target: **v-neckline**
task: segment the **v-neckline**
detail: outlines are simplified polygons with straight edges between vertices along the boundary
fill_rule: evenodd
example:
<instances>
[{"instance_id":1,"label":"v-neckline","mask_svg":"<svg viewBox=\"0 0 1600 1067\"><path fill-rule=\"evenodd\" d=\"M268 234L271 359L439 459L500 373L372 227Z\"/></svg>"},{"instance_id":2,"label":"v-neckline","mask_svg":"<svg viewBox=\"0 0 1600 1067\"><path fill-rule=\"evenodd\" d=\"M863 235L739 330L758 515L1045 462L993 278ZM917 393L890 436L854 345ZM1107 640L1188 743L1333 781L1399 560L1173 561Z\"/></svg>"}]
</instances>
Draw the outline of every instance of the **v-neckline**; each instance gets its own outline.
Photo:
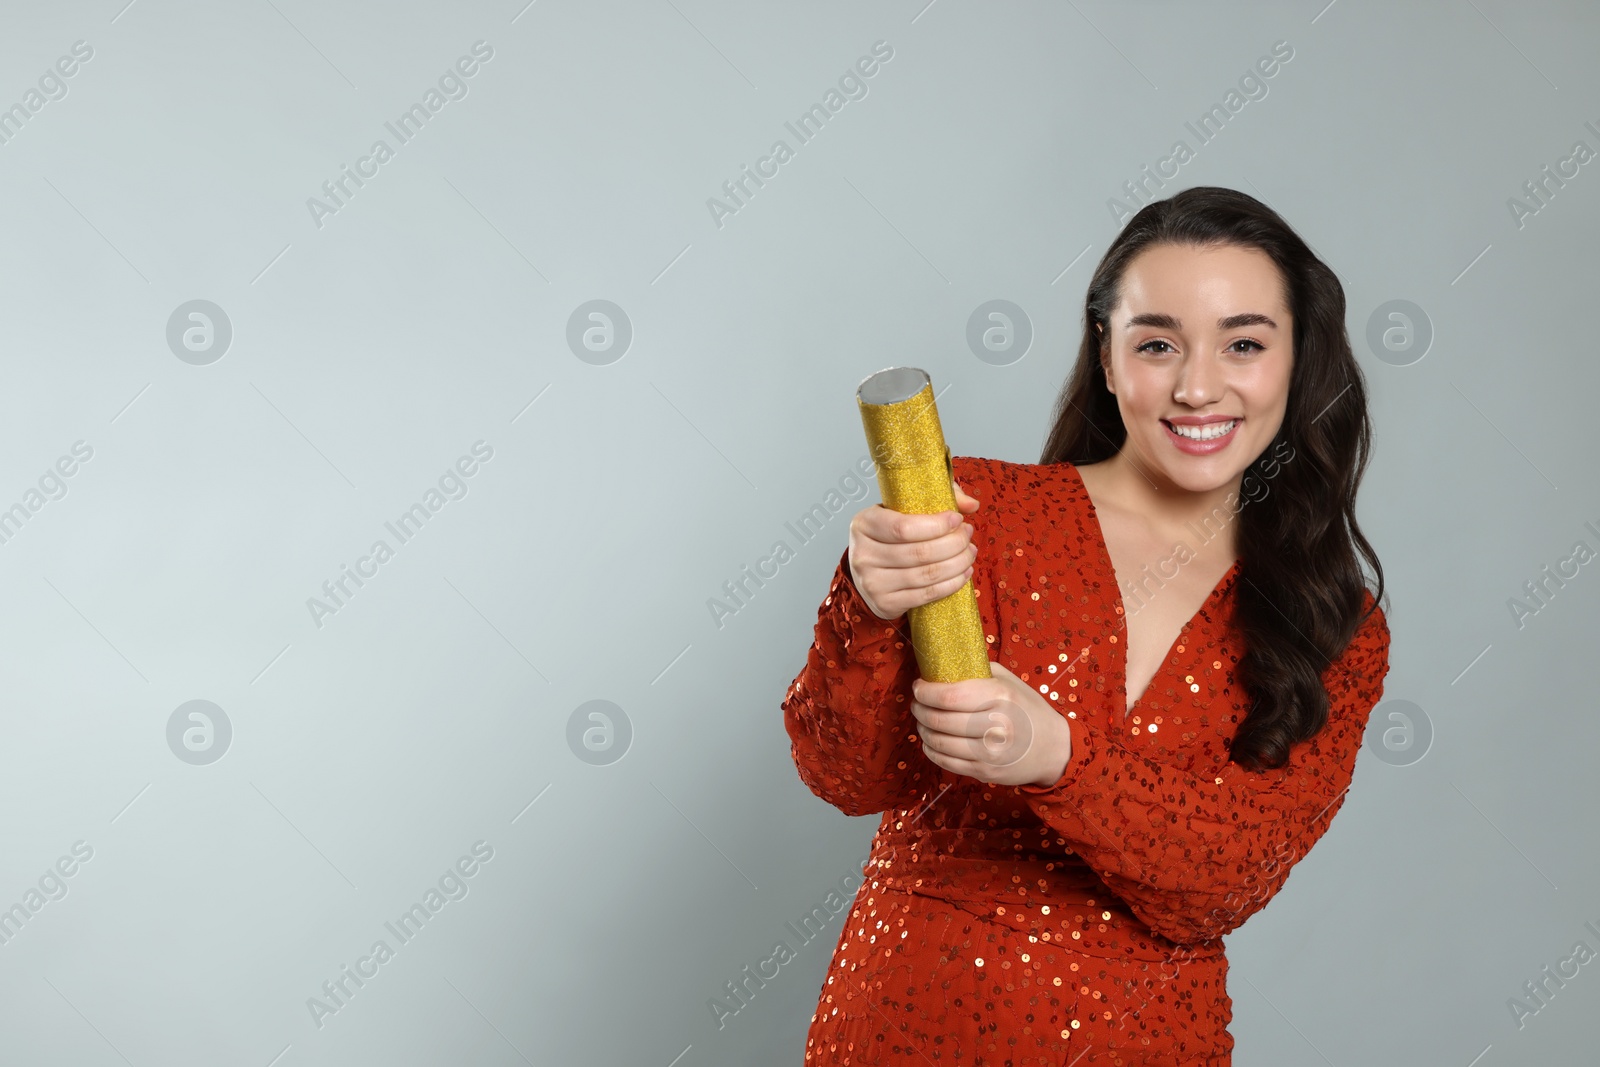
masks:
<instances>
[{"instance_id":1,"label":"v-neckline","mask_svg":"<svg viewBox=\"0 0 1600 1067\"><path fill-rule=\"evenodd\" d=\"M1167 668L1172 650L1197 619L1223 592L1239 568L1241 560L1237 557L1213 588L1202 603L1183 625L1164 651L1155 671L1138 698L1132 705L1128 704L1127 676L1128 672L1127 636L1129 632L1127 611L1098 511L1076 465L1066 462L1088 509L1100 556L1110 577L1118 618L1122 620L1123 634L1121 658L1122 664L1119 693L1124 707L1124 720L1135 712Z\"/></svg>"}]
</instances>

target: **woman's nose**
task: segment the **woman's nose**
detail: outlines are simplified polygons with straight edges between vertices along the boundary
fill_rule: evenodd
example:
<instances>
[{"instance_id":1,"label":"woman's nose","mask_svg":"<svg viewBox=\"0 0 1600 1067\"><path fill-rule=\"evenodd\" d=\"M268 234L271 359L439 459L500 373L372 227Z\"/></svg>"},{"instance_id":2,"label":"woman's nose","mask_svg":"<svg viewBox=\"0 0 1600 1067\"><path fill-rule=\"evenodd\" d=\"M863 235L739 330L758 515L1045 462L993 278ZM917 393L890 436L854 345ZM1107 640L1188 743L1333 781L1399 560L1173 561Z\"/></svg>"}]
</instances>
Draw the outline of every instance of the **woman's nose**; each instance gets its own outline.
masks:
<instances>
[{"instance_id":1,"label":"woman's nose","mask_svg":"<svg viewBox=\"0 0 1600 1067\"><path fill-rule=\"evenodd\" d=\"M1174 398L1191 407L1200 408L1215 400L1221 393L1221 370L1210 355L1190 355L1183 360L1174 389Z\"/></svg>"}]
</instances>

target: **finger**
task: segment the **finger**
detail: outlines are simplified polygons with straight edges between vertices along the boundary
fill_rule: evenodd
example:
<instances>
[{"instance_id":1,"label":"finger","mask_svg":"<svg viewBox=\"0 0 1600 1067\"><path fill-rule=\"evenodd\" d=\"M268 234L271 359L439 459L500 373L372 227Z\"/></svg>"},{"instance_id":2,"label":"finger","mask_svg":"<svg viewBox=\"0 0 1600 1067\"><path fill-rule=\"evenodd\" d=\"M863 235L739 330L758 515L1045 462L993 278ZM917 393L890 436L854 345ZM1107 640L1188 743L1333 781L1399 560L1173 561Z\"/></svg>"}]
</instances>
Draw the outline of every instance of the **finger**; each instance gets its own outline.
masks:
<instances>
[{"instance_id":1,"label":"finger","mask_svg":"<svg viewBox=\"0 0 1600 1067\"><path fill-rule=\"evenodd\" d=\"M1014 762L1017 751L1025 750L1026 746L1015 744L1014 730L1007 724L991 722L981 736L967 736L950 733L924 726L918 727L924 749L931 749L949 757L963 759L986 766L1007 765Z\"/></svg>"},{"instance_id":2,"label":"finger","mask_svg":"<svg viewBox=\"0 0 1600 1067\"><path fill-rule=\"evenodd\" d=\"M887 544L900 544L916 542L930 542L959 529L961 516L957 511L946 510L927 514L916 514L899 512L878 504L861 512L861 521L868 536L877 541ZM947 555L962 543L959 538L946 543L951 548L940 555Z\"/></svg>"},{"instance_id":3,"label":"finger","mask_svg":"<svg viewBox=\"0 0 1600 1067\"><path fill-rule=\"evenodd\" d=\"M933 682L918 676L912 680L913 703L920 702L936 710L969 713L988 710L1006 696L1004 690L994 684L994 679L969 679L953 682Z\"/></svg>"},{"instance_id":4,"label":"finger","mask_svg":"<svg viewBox=\"0 0 1600 1067\"><path fill-rule=\"evenodd\" d=\"M921 585L914 581L886 592L880 585L880 577L892 573L881 569L875 571L872 581L875 592L869 595L865 587L858 583L857 588L879 619L901 618L909 609L930 604L956 592L969 580L974 571L970 564L964 571L930 585ZM896 580L890 576L889 581Z\"/></svg>"},{"instance_id":5,"label":"finger","mask_svg":"<svg viewBox=\"0 0 1600 1067\"><path fill-rule=\"evenodd\" d=\"M919 729L925 729L951 738L972 739L982 737L996 725L989 711L952 711L931 707L918 701L913 701L911 707L912 714L920 725Z\"/></svg>"},{"instance_id":6,"label":"finger","mask_svg":"<svg viewBox=\"0 0 1600 1067\"><path fill-rule=\"evenodd\" d=\"M925 755L937 766L954 773L980 780L987 780L982 777L982 767L969 760L949 756L939 752L925 749Z\"/></svg>"},{"instance_id":7,"label":"finger","mask_svg":"<svg viewBox=\"0 0 1600 1067\"><path fill-rule=\"evenodd\" d=\"M951 480L959 510L964 514L970 514L980 506L980 501L964 491L958 482Z\"/></svg>"},{"instance_id":8,"label":"finger","mask_svg":"<svg viewBox=\"0 0 1600 1067\"><path fill-rule=\"evenodd\" d=\"M920 603L930 602L955 591L964 583L968 571L975 568L977 549L967 541L965 534L959 531L931 542L877 547L865 544L857 553L855 563L864 563L877 569L879 575L874 580L874 595L882 600L885 595L911 589L920 590L936 586Z\"/></svg>"},{"instance_id":9,"label":"finger","mask_svg":"<svg viewBox=\"0 0 1600 1067\"><path fill-rule=\"evenodd\" d=\"M925 736L929 733L955 735L959 724L956 718L964 713L942 711L914 700L911 704L910 710L918 725L918 732Z\"/></svg>"}]
</instances>

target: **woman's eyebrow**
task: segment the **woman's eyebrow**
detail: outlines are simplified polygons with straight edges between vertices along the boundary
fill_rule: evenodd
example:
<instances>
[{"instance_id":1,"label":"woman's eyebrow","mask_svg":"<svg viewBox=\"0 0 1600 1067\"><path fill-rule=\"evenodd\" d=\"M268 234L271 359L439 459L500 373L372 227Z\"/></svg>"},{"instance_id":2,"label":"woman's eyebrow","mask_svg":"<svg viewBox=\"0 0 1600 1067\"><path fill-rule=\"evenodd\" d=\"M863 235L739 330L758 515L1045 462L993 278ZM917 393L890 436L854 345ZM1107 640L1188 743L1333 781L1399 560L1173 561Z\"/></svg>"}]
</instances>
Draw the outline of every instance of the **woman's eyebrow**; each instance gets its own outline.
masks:
<instances>
[{"instance_id":1,"label":"woman's eyebrow","mask_svg":"<svg viewBox=\"0 0 1600 1067\"><path fill-rule=\"evenodd\" d=\"M1166 313L1148 312L1135 315L1126 322L1126 328L1145 326L1176 331L1182 329L1181 321L1176 317ZM1276 329L1278 324L1266 315L1254 312L1245 312L1221 318L1217 323L1219 329L1228 330L1248 326L1264 326Z\"/></svg>"}]
</instances>

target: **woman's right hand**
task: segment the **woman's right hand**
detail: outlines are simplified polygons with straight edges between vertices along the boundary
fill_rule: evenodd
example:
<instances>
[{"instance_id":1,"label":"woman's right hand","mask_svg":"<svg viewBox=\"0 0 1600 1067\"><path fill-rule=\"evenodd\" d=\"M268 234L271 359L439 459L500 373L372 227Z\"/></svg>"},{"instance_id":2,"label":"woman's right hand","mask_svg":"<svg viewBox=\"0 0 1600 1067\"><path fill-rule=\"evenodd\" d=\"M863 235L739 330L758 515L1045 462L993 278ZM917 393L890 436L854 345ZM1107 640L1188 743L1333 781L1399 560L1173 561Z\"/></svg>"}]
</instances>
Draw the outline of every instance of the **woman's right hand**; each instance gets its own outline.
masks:
<instances>
[{"instance_id":1,"label":"woman's right hand","mask_svg":"<svg viewBox=\"0 0 1600 1067\"><path fill-rule=\"evenodd\" d=\"M876 504L857 513L851 520L848 559L852 580L859 595L876 616L887 621L896 620L910 608L934 602L960 589L972 573L977 551L971 540L974 528L960 519L976 510L980 503L952 481L959 512L914 515L896 512Z\"/></svg>"}]
</instances>

